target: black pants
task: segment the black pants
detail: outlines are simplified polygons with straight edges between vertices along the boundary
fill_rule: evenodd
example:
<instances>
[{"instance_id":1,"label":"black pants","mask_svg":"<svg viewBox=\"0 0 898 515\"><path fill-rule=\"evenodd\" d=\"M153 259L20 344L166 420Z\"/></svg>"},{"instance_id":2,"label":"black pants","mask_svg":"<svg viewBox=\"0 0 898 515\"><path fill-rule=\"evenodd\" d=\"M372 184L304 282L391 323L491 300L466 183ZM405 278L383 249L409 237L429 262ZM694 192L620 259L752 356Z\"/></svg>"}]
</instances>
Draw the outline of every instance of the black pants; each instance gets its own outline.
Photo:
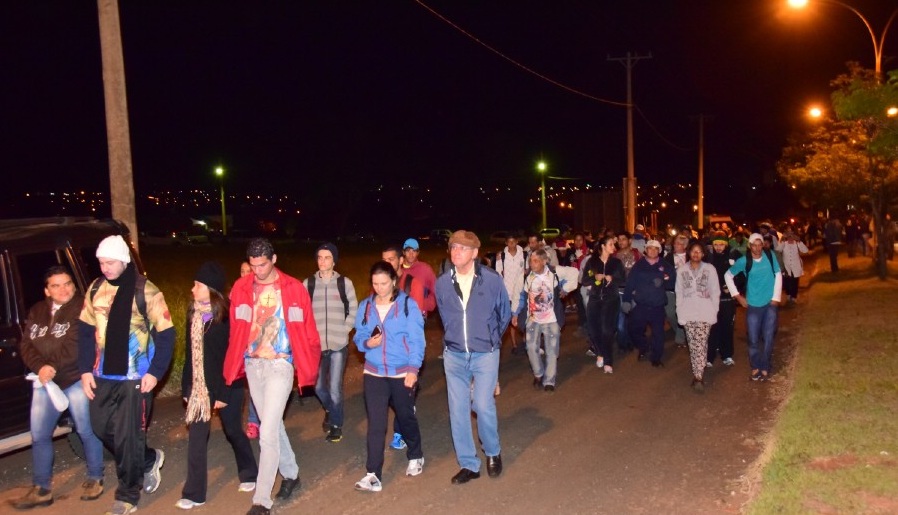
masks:
<instances>
[{"instance_id":1,"label":"black pants","mask_svg":"<svg viewBox=\"0 0 898 515\"><path fill-rule=\"evenodd\" d=\"M831 271L834 272L839 272L838 259L838 253L841 246L840 244L829 243L827 246L827 250L829 255Z\"/></svg>"},{"instance_id":2,"label":"black pants","mask_svg":"<svg viewBox=\"0 0 898 515\"><path fill-rule=\"evenodd\" d=\"M363 374L364 394L368 421L367 436L367 449L366 472L375 474L381 479L384 460L385 441L389 406L392 405L399 423L399 429L408 447L406 454L409 460L421 458L423 455L420 431L414 408L414 388L405 387L403 378L376 377L369 374Z\"/></svg>"},{"instance_id":3,"label":"black pants","mask_svg":"<svg viewBox=\"0 0 898 515\"><path fill-rule=\"evenodd\" d=\"M579 326L588 330L588 318L586 305L580 291L579 287L569 294L573 299L577 309Z\"/></svg>"},{"instance_id":4,"label":"black pants","mask_svg":"<svg viewBox=\"0 0 898 515\"><path fill-rule=\"evenodd\" d=\"M721 298L717 317L717 321L711 328L708 343L707 361L713 363L717 354L720 354L721 359L733 358L734 352L734 333L735 311L736 302L731 298Z\"/></svg>"},{"instance_id":5,"label":"black pants","mask_svg":"<svg viewBox=\"0 0 898 515\"><path fill-rule=\"evenodd\" d=\"M147 447L146 436L153 399L152 393L140 393L140 380L127 380L123 381L95 378L96 384L95 397L90 403L91 424L96 435L115 456L118 486L115 492L115 499L136 505L140 498L144 474L152 468L156 457L155 450Z\"/></svg>"},{"instance_id":6,"label":"black pants","mask_svg":"<svg viewBox=\"0 0 898 515\"><path fill-rule=\"evenodd\" d=\"M244 384L241 382L225 388L224 396L228 401L228 405L218 411L224 433L233 450L237 466L239 482L255 482L258 470L254 454L248 438L242 429L242 409L244 401ZM207 422L194 422L189 425L188 434L187 465L187 476L182 492L182 497L198 503L206 502L208 467L207 461L208 451L208 442L211 426L211 420Z\"/></svg>"},{"instance_id":7,"label":"black pants","mask_svg":"<svg viewBox=\"0 0 898 515\"><path fill-rule=\"evenodd\" d=\"M587 305L589 334L592 342L592 349L597 355L602 356L605 365L613 366L614 340L620 306L620 296L615 289L601 296L592 294Z\"/></svg>"},{"instance_id":8,"label":"black pants","mask_svg":"<svg viewBox=\"0 0 898 515\"><path fill-rule=\"evenodd\" d=\"M651 362L660 362L663 355L665 310L664 306L650 307L637 304L628 315L629 320L628 327L631 339L639 350L640 354L649 354ZM651 341L645 336L646 326L651 327Z\"/></svg>"}]
</instances>

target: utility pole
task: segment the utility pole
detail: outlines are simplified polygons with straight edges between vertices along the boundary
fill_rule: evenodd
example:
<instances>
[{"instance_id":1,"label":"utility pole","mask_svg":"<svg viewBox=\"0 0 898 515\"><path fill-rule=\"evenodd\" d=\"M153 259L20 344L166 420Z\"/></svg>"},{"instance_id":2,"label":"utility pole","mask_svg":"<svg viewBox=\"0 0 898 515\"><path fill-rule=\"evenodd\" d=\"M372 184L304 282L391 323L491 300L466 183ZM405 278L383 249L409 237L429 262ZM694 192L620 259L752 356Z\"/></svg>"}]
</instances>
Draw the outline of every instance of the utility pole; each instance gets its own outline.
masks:
<instances>
[{"instance_id":1,"label":"utility pole","mask_svg":"<svg viewBox=\"0 0 898 515\"><path fill-rule=\"evenodd\" d=\"M626 230L632 231L636 224L636 187L633 130L633 109L632 86L632 70L640 59L652 59L651 53L644 56L628 52L625 57L607 57L607 61L618 61L626 68L627 72L627 153L628 161L627 176L625 180L625 188L624 201Z\"/></svg>"},{"instance_id":2,"label":"utility pole","mask_svg":"<svg viewBox=\"0 0 898 515\"><path fill-rule=\"evenodd\" d=\"M101 49L106 119L110 183L110 201L112 217L123 221L128 227L133 244L138 250L138 229L136 219L135 201L124 68L118 0L97 0Z\"/></svg>"},{"instance_id":3,"label":"utility pole","mask_svg":"<svg viewBox=\"0 0 898 515\"><path fill-rule=\"evenodd\" d=\"M697 227L700 232L703 229L704 219L704 123L706 119L710 121L711 117L701 114L694 118L697 119L699 123L698 167L698 173L697 210Z\"/></svg>"}]
</instances>

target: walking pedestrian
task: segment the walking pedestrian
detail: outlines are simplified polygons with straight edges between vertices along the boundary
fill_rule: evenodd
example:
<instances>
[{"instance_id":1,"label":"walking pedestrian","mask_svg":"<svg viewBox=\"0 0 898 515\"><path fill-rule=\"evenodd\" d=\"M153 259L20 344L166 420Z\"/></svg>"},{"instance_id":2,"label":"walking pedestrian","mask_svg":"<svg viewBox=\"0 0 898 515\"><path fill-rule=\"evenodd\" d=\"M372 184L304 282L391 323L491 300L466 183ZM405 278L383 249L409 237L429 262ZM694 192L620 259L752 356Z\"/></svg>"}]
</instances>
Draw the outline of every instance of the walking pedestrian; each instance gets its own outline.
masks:
<instances>
[{"instance_id":1,"label":"walking pedestrian","mask_svg":"<svg viewBox=\"0 0 898 515\"><path fill-rule=\"evenodd\" d=\"M689 261L677 270L676 288L677 304L677 317L684 327L688 343L693 376L691 387L697 392L704 392L703 374L708 362L707 357L708 341L711 326L716 322L720 299L720 290L717 272L713 265L704 262L705 248L701 242L692 242L688 248Z\"/></svg>"}]
</instances>

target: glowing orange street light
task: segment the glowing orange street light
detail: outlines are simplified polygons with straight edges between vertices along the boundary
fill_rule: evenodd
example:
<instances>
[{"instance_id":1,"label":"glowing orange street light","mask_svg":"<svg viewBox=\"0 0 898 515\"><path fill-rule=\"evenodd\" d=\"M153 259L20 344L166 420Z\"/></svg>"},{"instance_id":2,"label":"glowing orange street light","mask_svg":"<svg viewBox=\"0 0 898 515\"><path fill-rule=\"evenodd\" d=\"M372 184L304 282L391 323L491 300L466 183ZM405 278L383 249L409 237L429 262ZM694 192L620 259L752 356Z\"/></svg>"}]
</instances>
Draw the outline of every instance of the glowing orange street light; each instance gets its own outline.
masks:
<instances>
[{"instance_id":1,"label":"glowing orange street light","mask_svg":"<svg viewBox=\"0 0 898 515\"><path fill-rule=\"evenodd\" d=\"M814 106L808 109L808 116L809 116L814 119L818 119L822 117L823 113L823 111L820 107Z\"/></svg>"}]
</instances>

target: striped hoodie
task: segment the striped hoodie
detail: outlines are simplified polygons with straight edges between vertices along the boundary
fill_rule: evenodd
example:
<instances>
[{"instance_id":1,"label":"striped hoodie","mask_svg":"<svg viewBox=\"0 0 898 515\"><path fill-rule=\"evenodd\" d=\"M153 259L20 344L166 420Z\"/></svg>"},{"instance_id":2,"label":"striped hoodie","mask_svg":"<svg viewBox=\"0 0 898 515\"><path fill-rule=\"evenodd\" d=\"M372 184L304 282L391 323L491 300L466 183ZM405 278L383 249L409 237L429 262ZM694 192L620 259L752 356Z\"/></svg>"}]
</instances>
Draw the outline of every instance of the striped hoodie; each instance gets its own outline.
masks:
<instances>
[{"instance_id":1,"label":"striped hoodie","mask_svg":"<svg viewBox=\"0 0 898 515\"><path fill-rule=\"evenodd\" d=\"M312 298L312 309L319 334L322 351L335 351L343 349L348 343L348 334L353 327L358 306L358 302L353 284L349 278L345 278L346 295L349 302L349 314L345 314L345 307L338 290L337 279L341 275L335 271L329 279L323 279L319 272L315 273L315 286ZM304 279L303 284L308 290L308 279Z\"/></svg>"}]
</instances>

